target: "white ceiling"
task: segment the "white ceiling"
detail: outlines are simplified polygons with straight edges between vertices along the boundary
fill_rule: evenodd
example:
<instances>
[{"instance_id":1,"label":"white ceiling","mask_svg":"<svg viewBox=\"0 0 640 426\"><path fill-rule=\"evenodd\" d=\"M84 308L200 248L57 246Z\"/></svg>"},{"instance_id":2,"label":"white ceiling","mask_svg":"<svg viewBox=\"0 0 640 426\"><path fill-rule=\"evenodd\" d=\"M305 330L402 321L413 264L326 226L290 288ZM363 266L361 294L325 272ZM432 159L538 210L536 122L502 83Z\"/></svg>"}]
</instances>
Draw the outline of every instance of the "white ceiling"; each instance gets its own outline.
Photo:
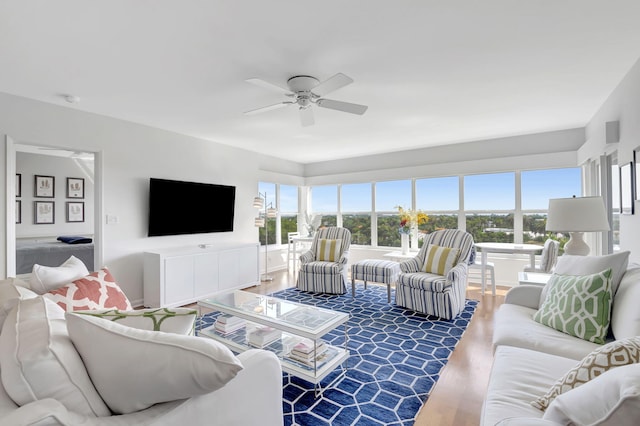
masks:
<instances>
[{"instance_id":1,"label":"white ceiling","mask_svg":"<svg viewBox=\"0 0 640 426\"><path fill-rule=\"evenodd\" d=\"M304 163L475 140L532 133L584 126L640 55L640 0L324 0L100 0L8 0L0 2L0 91L153 126ZM242 112L282 101L283 95L244 82L249 78L259 78L285 87L288 77L301 74L312 75L322 81L341 71L356 81L326 97L370 106L363 117L315 107L316 125L302 128L294 106L246 117ZM68 104L62 94L78 95L80 103Z\"/></svg>"}]
</instances>

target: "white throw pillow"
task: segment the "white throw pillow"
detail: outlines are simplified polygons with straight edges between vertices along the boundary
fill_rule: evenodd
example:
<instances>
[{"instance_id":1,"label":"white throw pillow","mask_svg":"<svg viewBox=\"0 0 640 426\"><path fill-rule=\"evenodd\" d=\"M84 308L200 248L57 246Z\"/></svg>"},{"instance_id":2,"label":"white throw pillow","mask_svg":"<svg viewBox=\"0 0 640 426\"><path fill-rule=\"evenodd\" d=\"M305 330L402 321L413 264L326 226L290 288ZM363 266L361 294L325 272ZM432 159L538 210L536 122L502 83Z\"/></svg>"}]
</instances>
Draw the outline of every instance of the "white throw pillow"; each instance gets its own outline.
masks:
<instances>
[{"instance_id":1,"label":"white throw pillow","mask_svg":"<svg viewBox=\"0 0 640 426\"><path fill-rule=\"evenodd\" d=\"M35 298L19 301L9 314L0 335L0 374L3 385L7 393L17 404L22 405L46 398L56 399L70 411L93 417L112 415L100 397L90 380L82 360L68 336L64 316L64 311L54 303L42 297Z\"/></svg>"},{"instance_id":2,"label":"white throw pillow","mask_svg":"<svg viewBox=\"0 0 640 426\"><path fill-rule=\"evenodd\" d=\"M122 325L138 329L152 331L159 331L187 335L194 335L195 323L197 316L197 310L186 308L150 308L148 309L142 309L125 311L116 309L103 309L95 310L73 311L78 314L89 315L99 318L111 321L115 321Z\"/></svg>"},{"instance_id":3,"label":"white throw pillow","mask_svg":"<svg viewBox=\"0 0 640 426\"><path fill-rule=\"evenodd\" d=\"M622 339L640 335L640 309L637 307L640 300L640 265L634 264L629 266L622 279L613 299L613 306L611 314L611 329L616 339Z\"/></svg>"},{"instance_id":4,"label":"white throw pillow","mask_svg":"<svg viewBox=\"0 0 640 426\"><path fill-rule=\"evenodd\" d=\"M621 252L602 256L587 256L569 255L565 254L559 257L554 271L555 274L564 275L574 275L581 276L595 274L610 268L612 270L611 283L611 294L615 295L621 279L627 268L630 251ZM546 298L549 286L545 286L542 291L540 301L540 306Z\"/></svg>"},{"instance_id":5,"label":"white throw pillow","mask_svg":"<svg viewBox=\"0 0 640 426\"><path fill-rule=\"evenodd\" d=\"M233 379L243 366L231 351L218 342L206 338L135 329L87 315L81 315L67 312L66 316L69 334L76 348L81 355L91 379L102 398L113 412L120 414L130 413L144 409L158 403L188 398L217 390Z\"/></svg>"},{"instance_id":6,"label":"white throw pillow","mask_svg":"<svg viewBox=\"0 0 640 426\"><path fill-rule=\"evenodd\" d=\"M33 291L39 294L43 294L49 291L54 290L64 285L90 274L83 262L74 256L71 256L61 265L57 267L43 266L38 264L34 264L30 280L30 286Z\"/></svg>"},{"instance_id":7,"label":"white throw pillow","mask_svg":"<svg viewBox=\"0 0 640 426\"><path fill-rule=\"evenodd\" d=\"M6 318L9 313L17 304L21 300L37 297L38 295L27 288L19 285L16 285L18 280L3 280L0 284L0 330L1 330Z\"/></svg>"},{"instance_id":8,"label":"white throw pillow","mask_svg":"<svg viewBox=\"0 0 640 426\"><path fill-rule=\"evenodd\" d=\"M545 412L543 419L563 424L588 425L592 426L601 425L636 425L640 416L640 364L633 364L614 368L580 386L555 398Z\"/></svg>"}]
</instances>

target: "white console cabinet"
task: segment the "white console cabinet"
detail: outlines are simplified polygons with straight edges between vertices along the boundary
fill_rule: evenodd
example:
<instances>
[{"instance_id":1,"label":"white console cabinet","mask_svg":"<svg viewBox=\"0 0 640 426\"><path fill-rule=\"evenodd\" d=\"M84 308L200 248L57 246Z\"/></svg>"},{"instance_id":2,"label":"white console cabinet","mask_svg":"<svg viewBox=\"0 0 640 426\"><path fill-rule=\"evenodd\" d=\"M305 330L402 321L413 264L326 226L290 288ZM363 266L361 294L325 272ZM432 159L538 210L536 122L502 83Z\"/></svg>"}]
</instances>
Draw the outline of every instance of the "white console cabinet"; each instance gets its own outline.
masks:
<instances>
[{"instance_id":1,"label":"white console cabinet","mask_svg":"<svg viewBox=\"0 0 640 426\"><path fill-rule=\"evenodd\" d=\"M238 246L224 247L191 247L175 248L144 253L144 305L148 307L171 307L189 304L223 291L245 288L260 283L258 258L259 252L259 243Z\"/></svg>"}]
</instances>

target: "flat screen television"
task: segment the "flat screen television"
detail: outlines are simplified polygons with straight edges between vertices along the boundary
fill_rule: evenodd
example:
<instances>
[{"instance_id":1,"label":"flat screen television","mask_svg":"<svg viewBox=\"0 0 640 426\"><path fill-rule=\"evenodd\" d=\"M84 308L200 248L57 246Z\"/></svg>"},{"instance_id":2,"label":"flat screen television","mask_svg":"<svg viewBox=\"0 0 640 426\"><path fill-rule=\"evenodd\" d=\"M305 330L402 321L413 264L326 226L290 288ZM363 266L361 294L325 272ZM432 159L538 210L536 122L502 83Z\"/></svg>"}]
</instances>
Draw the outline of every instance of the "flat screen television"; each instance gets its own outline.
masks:
<instances>
[{"instance_id":1,"label":"flat screen television","mask_svg":"<svg viewBox=\"0 0 640 426\"><path fill-rule=\"evenodd\" d=\"M150 178L149 193L149 209L148 236L159 236L233 231L236 186L230 186L202 183Z\"/></svg>"}]
</instances>

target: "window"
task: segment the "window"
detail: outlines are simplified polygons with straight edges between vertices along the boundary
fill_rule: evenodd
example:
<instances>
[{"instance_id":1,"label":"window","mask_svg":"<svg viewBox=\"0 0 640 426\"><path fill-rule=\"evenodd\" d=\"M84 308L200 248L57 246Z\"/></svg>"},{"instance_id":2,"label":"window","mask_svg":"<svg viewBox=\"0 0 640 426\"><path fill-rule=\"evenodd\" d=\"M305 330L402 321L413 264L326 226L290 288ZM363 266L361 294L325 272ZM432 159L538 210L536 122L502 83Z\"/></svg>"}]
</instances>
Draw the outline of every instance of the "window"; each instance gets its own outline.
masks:
<instances>
[{"instance_id":1,"label":"window","mask_svg":"<svg viewBox=\"0 0 640 426\"><path fill-rule=\"evenodd\" d=\"M375 209L377 217L377 246L400 247L400 235L398 231L400 225L400 221L396 207L401 206L411 210L411 180L401 180L397 181L379 182L375 184L376 204Z\"/></svg>"},{"instance_id":2,"label":"window","mask_svg":"<svg viewBox=\"0 0 640 426\"><path fill-rule=\"evenodd\" d=\"M549 235L546 230L546 222L549 199L556 198L565 198L581 195L581 177L582 173L580 168L564 168L562 169L550 169L530 171L522 171L521 176L521 194L523 217L523 242L526 243L543 245L546 239L550 237L559 241L561 249L568 240L568 235L558 234Z\"/></svg>"},{"instance_id":3,"label":"window","mask_svg":"<svg viewBox=\"0 0 640 426\"><path fill-rule=\"evenodd\" d=\"M370 182L361 184L345 184L341 186L341 210L343 227L350 229L352 244L363 245L371 245L371 211L372 205L371 190L372 186Z\"/></svg>"},{"instance_id":4,"label":"window","mask_svg":"<svg viewBox=\"0 0 640 426\"><path fill-rule=\"evenodd\" d=\"M429 219L427 223L419 226L419 230L424 233L429 233L439 229L458 229L459 193L459 177L454 176L452 177L445 177L422 179L416 180L416 209L424 211L428 213Z\"/></svg>"},{"instance_id":5,"label":"window","mask_svg":"<svg viewBox=\"0 0 640 426\"><path fill-rule=\"evenodd\" d=\"M281 185L279 187L280 191L279 204L278 208L280 213L281 229L281 235L280 240L281 244L288 244L288 232L296 232L298 228L297 222L298 210L298 190L297 186Z\"/></svg>"},{"instance_id":6,"label":"window","mask_svg":"<svg viewBox=\"0 0 640 426\"><path fill-rule=\"evenodd\" d=\"M259 239L261 245L265 245L266 237L265 239L265 234L269 235L267 244L276 244L276 224L277 218L269 218L265 217L265 209L271 207L277 208L276 203L276 184L273 183L259 182L258 186L258 190L262 197L266 197L265 206L257 212L257 216L262 216L265 220L265 226L259 228Z\"/></svg>"},{"instance_id":7,"label":"window","mask_svg":"<svg viewBox=\"0 0 640 426\"><path fill-rule=\"evenodd\" d=\"M312 211L313 215L322 215L320 227L337 226L338 198L338 188L335 184L330 186L314 186L311 190Z\"/></svg>"},{"instance_id":8,"label":"window","mask_svg":"<svg viewBox=\"0 0 640 426\"><path fill-rule=\"evenodd\" d=\"M466 231L472 234L475 242L493 241L498 242L514 242L515 183L515 172L504 173L472 175L464 177L464 202L466 217Z\"/></svg>"}]
</instances>

